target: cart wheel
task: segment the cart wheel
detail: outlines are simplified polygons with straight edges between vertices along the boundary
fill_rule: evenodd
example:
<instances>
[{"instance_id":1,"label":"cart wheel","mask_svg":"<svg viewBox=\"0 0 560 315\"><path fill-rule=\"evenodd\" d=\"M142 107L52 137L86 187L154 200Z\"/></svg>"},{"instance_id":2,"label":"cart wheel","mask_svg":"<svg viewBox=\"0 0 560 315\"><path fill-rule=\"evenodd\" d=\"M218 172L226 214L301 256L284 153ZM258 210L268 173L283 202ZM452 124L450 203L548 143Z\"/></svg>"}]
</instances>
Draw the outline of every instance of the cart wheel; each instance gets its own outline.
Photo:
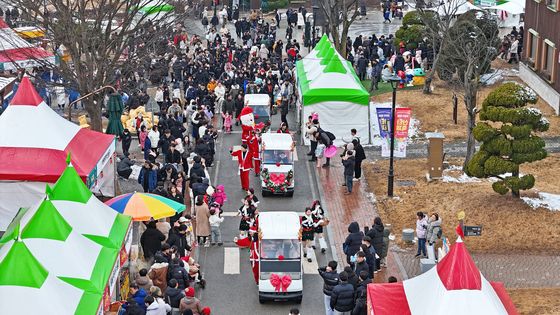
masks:
<instances>
[{"instance_id":1,"label":"cart wheel","mask_svg":"<svg viewBox=\"0 0 560 315\"><path fill-rule=\"evenodd\" d=\"M302 300L302 296L301 296L297 298L296 297L295 303L297 304L301 304Z\"/></svg>"},{"instance_id":2,"label":"cart wheel","mask_svg":"<svg viewBox=\"0 0 560 315\"><path fill-rule=\"evenodd\" d=\"M272 194L270 192L266 190L262 190L262 196L264 197L268 197Z\"/></svg>"},{"instance_id":3,"label":"cart wheel","mask_svg":"<svg viewBox=\"0 0 560 315\"><path fill-rule=\"evenodd\" d=\"M289 193L288 191L286 195L289 197L293 197L294 193L294 191L290 191Z\"/></svg>"},{"instance_id":4,"label":"cart wheel","mask_svg":"<svg viewBox=\"0 0 560 315\"><path fill-rule=\"evenodd\" d=\"M259 297L259 303L261 304L263 304L267 301L265 299L260 296ZM300 300L301 302L301 299Z\"/></svg>"}]
</instances>

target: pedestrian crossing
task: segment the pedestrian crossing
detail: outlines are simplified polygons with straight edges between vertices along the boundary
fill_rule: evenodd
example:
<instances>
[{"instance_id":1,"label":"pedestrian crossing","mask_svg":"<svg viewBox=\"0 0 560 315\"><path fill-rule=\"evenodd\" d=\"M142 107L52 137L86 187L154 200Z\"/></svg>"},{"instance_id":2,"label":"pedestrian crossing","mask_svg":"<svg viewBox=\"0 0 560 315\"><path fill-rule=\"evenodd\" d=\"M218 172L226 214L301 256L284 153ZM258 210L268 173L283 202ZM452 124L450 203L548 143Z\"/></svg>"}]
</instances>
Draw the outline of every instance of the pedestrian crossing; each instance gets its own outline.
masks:
<instances>
[{"instance_id":1,"label":"pedestrian crossing","mask_svg":"<svg viewBox=\"0 0 560 315\"><path fill-rule=\"evenodd\" d=\"M235 275L240 274L240 267L241 263L249 263L248 257L242 257L241 252L239 247L222 247L224 252L224 275ZM318 265L317 260L314 253L312 255L312 261L308 262L306 259L302 259L303 265L304 274L318 274Z\"/></svg>"}]
</instances>

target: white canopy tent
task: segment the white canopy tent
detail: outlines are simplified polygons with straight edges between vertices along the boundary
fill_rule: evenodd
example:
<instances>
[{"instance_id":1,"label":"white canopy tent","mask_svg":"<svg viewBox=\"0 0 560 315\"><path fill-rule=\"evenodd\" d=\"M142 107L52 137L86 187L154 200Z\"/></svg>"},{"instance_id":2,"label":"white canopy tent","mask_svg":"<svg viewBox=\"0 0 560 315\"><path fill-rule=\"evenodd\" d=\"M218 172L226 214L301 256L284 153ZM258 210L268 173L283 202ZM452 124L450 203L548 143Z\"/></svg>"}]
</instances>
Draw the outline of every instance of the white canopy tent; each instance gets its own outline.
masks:
<instances>
[{"instance_id":1,"label":"white canopy tent","mask_svg":"<svg viewBox=\"0 0 560 315\"><path fill-rule=\"evenodd\" d=\"M296 71L299 106L303 120L314 113L318 113L321 128L332 133L336 136L335 144L340 145L350 134L350 129L355 128L363 140L362 144L369 144L369 94L358 79L352 66L338 54L326 36L323 37L313 51L304 58L296 63ZM306 133L306 126L302 124L302 135Z\"/></svg>"}]
</instances>

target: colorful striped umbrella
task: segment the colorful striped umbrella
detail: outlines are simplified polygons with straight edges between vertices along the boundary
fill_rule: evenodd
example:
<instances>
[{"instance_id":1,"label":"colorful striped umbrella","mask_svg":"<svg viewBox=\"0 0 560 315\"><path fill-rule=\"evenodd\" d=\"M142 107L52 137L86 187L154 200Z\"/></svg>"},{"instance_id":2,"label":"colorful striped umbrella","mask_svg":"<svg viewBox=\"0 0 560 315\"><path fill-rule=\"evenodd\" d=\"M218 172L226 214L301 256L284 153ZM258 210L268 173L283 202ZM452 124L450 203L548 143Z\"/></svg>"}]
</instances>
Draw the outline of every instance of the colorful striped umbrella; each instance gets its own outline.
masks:
<instances>
[{"instance_id":1,"label":"colorful striped umbrella","mask_svg":"<svg viewBox=\"0 0 560 315\"><path fill-rule=\"evenodd\" d=\"M146 193L140 193L136 192L118 196L107 201L106 204L118 212L132 217L134 221L147 221L151 218L158 219L172 216L186 209L185 205L179 203L167 198L158 195Z\"/></svg>"}]
</instances>

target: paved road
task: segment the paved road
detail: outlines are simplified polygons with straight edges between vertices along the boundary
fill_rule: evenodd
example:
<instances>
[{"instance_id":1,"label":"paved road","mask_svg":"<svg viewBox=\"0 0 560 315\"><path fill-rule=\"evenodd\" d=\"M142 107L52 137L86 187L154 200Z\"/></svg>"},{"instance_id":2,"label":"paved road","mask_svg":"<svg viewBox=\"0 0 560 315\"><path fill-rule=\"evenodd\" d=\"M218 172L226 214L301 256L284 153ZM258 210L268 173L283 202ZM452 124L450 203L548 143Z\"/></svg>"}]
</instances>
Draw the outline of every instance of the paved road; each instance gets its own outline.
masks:
<instances>
[{"instance_id":1,"label":"paved road","mask_svg":"<svg viewBox=\"0 0 560 315\"><path fill-rule=\"evenodd\" d=\"M232 160L228 150L231 146L240 144L240 133L234 133L230 135L221 136L217 145L216 162L210 173L214 184L224 184L229 198L224 207L226 218L222 226L222 232L225 243L223 247L200 248L199 259L204 270L208 285L206 290L200 292L200 297L204 305L210 305L216 314L277 314L286 315L294 304L274 302L261 305L258 301L257 287L253 279L250 266L248 249L239 250L232 240L238 233L239 218L233 216L240 205L244 194L240 188L239 179L236 172L237 162ZM261 202L259 206L260 211L296 211L300 212L317 197L316 185L305 155L305 148L298 146L297 151L298 159L295 163L295 176L296 190L293 198L285 197L272 197L262 198L260 191L260 179L251 176L251 185L255 190ZM304 314L320 314L324 312L323 306L322 281L316 271L317 265L325 265L332 256L330 252L323 254L317 251L318 262L306 263L304 268L309 271L304 277L304 297L300 308ZM274 131L279 124L279 115L274 115L272 125ZM223 299L239 293L243 296L236 299L237 303L231 303L232 298ZM224 274L224 267L229 271L235 274Z\"/></svg>"}]
</instances>

